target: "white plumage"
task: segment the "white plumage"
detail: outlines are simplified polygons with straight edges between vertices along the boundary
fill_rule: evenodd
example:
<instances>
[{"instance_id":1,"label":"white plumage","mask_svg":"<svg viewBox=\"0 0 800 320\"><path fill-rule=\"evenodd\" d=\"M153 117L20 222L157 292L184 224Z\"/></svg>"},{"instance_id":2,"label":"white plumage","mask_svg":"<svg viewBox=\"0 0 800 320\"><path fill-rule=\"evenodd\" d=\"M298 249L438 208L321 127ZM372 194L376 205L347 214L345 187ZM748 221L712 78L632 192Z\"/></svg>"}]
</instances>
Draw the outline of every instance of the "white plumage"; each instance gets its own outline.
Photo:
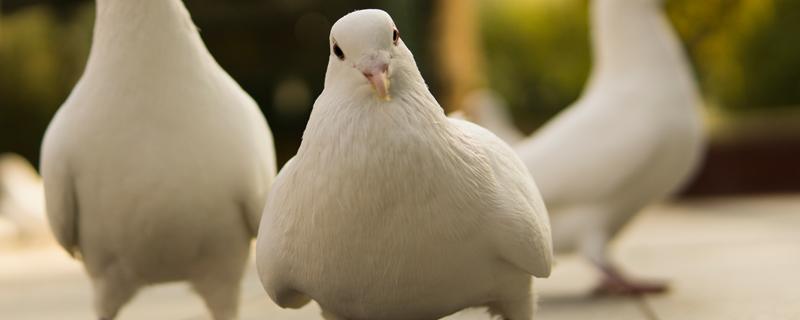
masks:
<instances>
[{"instance_id":1,"label":"white plumage","mask_svg":"<svg viewBox=\"0 0 800 320\"><path fill-rule=\"evenodd\" d=\"M554 245L557 252L578 250L596 264L608 276L599 289L625 293L637 293L662 290L664 286L639 283L626 279L613 265L607 255L607 245L624 225L642 208L673 193L689 179L701 160L704 140L698 91L689 65L678 40L662 12L660 0L593 0L591 4L591 26L594 56L592 74L581 98L527 139L515 144L515 149L533 174L551 213Z\"/></svg>"},{"instance_id":2,"label":"white plumage","mask_svg":"<svg viewBox=\"0 0 800 320\"><path fill-rule=\"evenodd\" d=\"M525 135L515 128L512 121L512 117L510 113L506 102L500 95L489 89L483 89L475 90L464 97L463 103L460 109L467 111L462 114L450 114L459 118L469 116L468 120L479 123L483 127L495 134L508 144L514 145L525 138Z\"/></svg>"},{"instance_id":3,"label":"white plumage","mask_svg":"<svg viewBox=\"0 0 800 320\"><path fill-rule=\"evenodd\" d=\"M43 184L38 174L28 161L18 155L9 153L0 155L0 218L8 222L9 230L17 240L21 240L25 242L35 241L43 238L47 233L47 224L45 214L45 207Z\"/></svg>"},{"instance_id":4,"label":"white plumage","mask_svg":"<svg viewBox=\"0 0 800 320\"><path fill-rule=\"evenodd\" d=\"M101 319L113 319L118 311L144 284L188 280L205 301L215 319L232 319L236 317L240 281L275 169L271 134L263 116L254 102L216 62L206 49L181 0L98 0L93 44L84 74L49 126L43 143L42 164L48 214L53 232L61 245L70 253L82 259L94 287L96 312Z\"/></svg>"},{"instance_id":5,"label":"white plumage","mask_svg":"<svg viewBox=\"0 0 800 320\"><path fill-rule=\"evenodd\" d=\"M473 306L490 306L490 311L512 320L531 319L534 305L531 276L548 277L552 258L549 224L546 211L530 175L509 146L488 131L471 123L447 118L426 87L410 51L394 33L394 24L388 14L379 10L362 10L345 15L331 30L331 53L323 92L317 99L297 155L279 173L264 212L257 247L257 266L265 290L282 307L300 307L311 298L320 304L327 319L434 319Z\"/></svg>"}]
</instances>

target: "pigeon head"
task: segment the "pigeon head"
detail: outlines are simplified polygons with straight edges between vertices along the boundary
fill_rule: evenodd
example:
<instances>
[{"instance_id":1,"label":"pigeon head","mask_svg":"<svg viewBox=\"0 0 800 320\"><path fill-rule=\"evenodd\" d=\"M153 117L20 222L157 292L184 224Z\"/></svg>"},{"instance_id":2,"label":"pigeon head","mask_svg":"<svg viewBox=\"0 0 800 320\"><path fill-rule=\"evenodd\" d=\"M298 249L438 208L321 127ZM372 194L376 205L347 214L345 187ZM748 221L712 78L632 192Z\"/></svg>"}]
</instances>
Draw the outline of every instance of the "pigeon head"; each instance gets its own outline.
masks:
<instances>
[{"instance_id":1,"label":"pigeon head","mask_svg":"<svg viewBox=\"0 0 800 320\"><path fill-rule=\"evenodd\" d=\"M412 55L400 38L400 33L390 16L382 10L371 9L356 11L348 14L340 19L333 25L330 36L330 56L326 79L326 87L338 86L342 89L351 92L375 96L381 100L387 101L391 100L391 92L397 92L398 87L403 87L406 79L418 72Z\"/></svg>"}]
</instances>

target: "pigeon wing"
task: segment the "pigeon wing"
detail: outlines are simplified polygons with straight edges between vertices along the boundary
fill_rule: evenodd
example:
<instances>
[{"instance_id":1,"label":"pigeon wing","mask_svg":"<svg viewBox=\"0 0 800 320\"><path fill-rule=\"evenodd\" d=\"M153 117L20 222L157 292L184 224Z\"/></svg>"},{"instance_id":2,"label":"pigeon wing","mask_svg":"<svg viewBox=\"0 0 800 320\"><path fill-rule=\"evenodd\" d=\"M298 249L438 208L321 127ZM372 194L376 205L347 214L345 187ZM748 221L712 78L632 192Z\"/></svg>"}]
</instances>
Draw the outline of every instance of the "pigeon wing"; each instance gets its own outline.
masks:
<instances>
[{"instance_id":1,"label":"pigeon wing","mask_svg":"<svg viewBox=\"0 0 800 320\"><path fill-rule=\"evenodd\" d=\"M488 130L467 121L450 119L451 123L458 127L482 147L491 164L496 182L500 204L503 209L495 213L489 220L493 222L488 230L491 240L503 259L532 275L539 277L549 277L553 257L551 233L547 210L536 186L528 170L510 146Z\"/></svg>"},{"instance_id":2,"label":"pigeon wing","mask_svg":"<svg viewBox=\"0 0 800 320\"><path fill-rule=\"evenodd\" d=\"M564 203L605 201L610 196L628 190L634 192L630 187L641 175L652 167L652 162L662 148L659 137L664 134L646 121L636 120L642 117L637 109L616 111L593 106L571 110L563 113L530 138L515 146L517 152L531 170L540 188L544 198L550 206ZM612 101L596 101L592 104L608 104Z\"/></svg>"},{"instance_id":3,"label":"pigeon wing","mask_svg":"<svg viewBox=\"0 0 800 320\"><path fill-rule=\"evenodd\" d=\"M45 188L45 197L46 209L50 227L57 241L70 255L75 256L78 252L78 212L77 199L73 180L69 172L68 164L59 157L53 157L44 147L41 167Z\"/></svg>"}]
</instances>

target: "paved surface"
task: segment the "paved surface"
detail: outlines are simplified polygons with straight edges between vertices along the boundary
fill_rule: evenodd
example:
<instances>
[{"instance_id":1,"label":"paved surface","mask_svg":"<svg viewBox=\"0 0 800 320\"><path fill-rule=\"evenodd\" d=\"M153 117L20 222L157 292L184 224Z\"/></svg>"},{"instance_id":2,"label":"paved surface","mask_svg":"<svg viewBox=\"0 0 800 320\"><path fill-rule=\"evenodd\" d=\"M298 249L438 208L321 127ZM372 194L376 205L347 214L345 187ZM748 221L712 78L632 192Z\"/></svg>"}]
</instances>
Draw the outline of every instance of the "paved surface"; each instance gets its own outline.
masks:
<instances>
[{"instance_id":1,"label":"paved surface","mask_svg":"<svg viewBox=\"0 0 800 320\"><path fill-rule=\"evenodd\" d=\"M669 293L641 298L595 298L588 294L598 276L593 269L578 257L560 257L552 278L536 282L540 295L539 320L602 319L746 320L800 319L800 195L750 198L736 198L689 201L653 208L643 213L627 230L618 241L614 254L629 272L637 276L671 281L672 289ZM0 319L29 320L52 319L92 319L90 287L80 267L52 244L25 246L0 245ZM207 320L202 302L184 285L174 284L154 287L142 291L131 304L124 309L119 320L148 319ZM320 319L318 306L312 304L301 310L282 310L273 305L262 291L252 266L245 280L241 314L242 320L259 319ZM468 320L489 319L484 310L470 310L451 316L447 320Z\"/></svg>"}]
</instances>

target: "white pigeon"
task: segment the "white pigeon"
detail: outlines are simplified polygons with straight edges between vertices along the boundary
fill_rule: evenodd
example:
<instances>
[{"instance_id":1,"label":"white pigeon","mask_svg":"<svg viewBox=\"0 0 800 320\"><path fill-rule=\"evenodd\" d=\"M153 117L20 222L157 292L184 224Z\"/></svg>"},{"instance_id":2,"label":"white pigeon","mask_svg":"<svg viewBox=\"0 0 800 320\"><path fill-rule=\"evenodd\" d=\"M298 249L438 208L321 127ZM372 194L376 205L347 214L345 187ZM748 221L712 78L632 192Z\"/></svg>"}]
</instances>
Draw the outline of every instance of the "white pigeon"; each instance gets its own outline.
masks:
<instances>
[{"instance_id":1,"label":"white pigeon","mask_svg":"<svg viewBox=\"0 0 800 320\"><path fill-rule=\"evenodd\" d=\"M276 166L271 133L257 105L216 62L207 50L182 2L178 0L98 0L93 44L84 74L49 126L43 144L41 164L45 187L47 211L52 229L59 243L71 254L82 259L94 288L96 313L102 319L109 319L145 285L173 281L188 281L204 300L214 319L234 319L237 313L240 283Z\"/></svg>"},{"instance_id":2,"label":"white pigeon","mask_svg":"<svg viewBox=\"0 0 800 320\"><path fill-rule=\"evenodd\" d=\"M632 280L622 274L608 256L608 244L626 223L647 205L661 200L677 191L692 175L702 158L704 143L699 94L690 66L678 40L661 10L661 0L593 0L590 10L594 65L587 87L579 100L549 122L532 136L516 144L515 148L534 176L550 212L555 250L559 253L578 251L590 259L606 276L596 292L632 294L664 291L666 285ZM513 128L508 122L505 128Z\"/></svg>"},{"instance_id":3,"label":"white pigeon","mask_svg":"<svg viewBox=\"0 0 800 320\"><path fill-rule=\"evenodd\" d=\"M44 238L48 230L45 214L45 205L43 183L33 166L25 159L17 154L8 153L0 155L0 219L6 219L13 227L14 238L24 241L33 241Z\"/></svg>"},{"instance_id":4,"label":"white pigeon","mask_svg":"<svg viewBox=\"0 0 800 320\"><path fill-rule=\"evenodd\" d=\"M269 197L260 228L256 252L259 275L268 295L281 307L297 308L312 299L320 305L326 319L435 319L469 307L489 306L491 312L512 320L533 318L532 276L547 277L550 273L552 254L548 215L529 173L511 148L490 132L466 121L448 119L426 86L410 51L403 43L389 14L379 10L360 10L342 17L332 28L330 40L331 51L324 90L316 101L298 153L279 173Z\"/></svg>"},{"instance_id":5,"label":"white pigeon","mask_svg":"<svg viewBox=\"0 0 800 320\"><path fill-rule=\"evenodd\" d=\"M462 105L460 109L467 111L459 114L450 114L453 116L478 123L483 127L489 130L507 143L513 145L524 139L525 135L515 128L512 121L512 116L509 111L506 101L499 95L490 89L482 88L471 92L464 97Z\"/></svg>"}]
</instances>

